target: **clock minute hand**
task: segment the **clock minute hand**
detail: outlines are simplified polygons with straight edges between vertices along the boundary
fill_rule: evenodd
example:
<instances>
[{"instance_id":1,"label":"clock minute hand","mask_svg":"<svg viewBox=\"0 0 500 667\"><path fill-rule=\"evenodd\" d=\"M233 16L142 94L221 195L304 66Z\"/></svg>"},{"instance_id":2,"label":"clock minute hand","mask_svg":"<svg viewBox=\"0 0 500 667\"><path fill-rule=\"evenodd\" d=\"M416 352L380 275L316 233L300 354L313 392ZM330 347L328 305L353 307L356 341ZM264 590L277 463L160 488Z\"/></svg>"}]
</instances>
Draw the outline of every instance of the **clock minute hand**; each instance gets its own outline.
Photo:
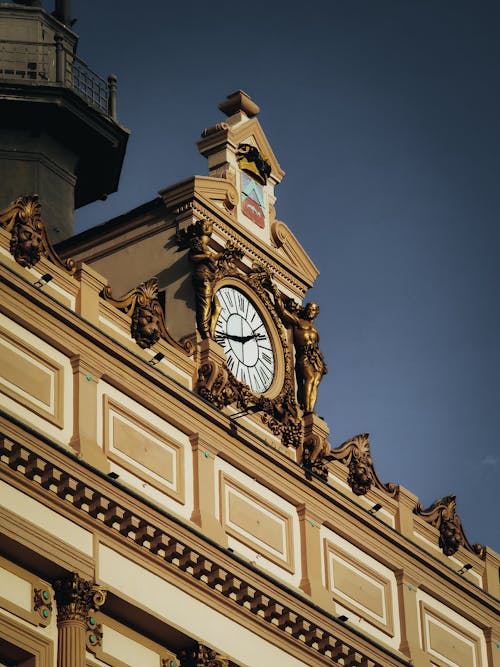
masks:
<instances>
[{"instance_id":1,"label":"clock minute hand","mask_svg":"<svg viewBox=\"0 0 500 667\"><path fill-rule=\"evenodd\" d=\"M253 335L249 336L240 336L228 334L224 334L224 338L238 342L244 343L254 337Z\"/></svg>"}]
</instances>

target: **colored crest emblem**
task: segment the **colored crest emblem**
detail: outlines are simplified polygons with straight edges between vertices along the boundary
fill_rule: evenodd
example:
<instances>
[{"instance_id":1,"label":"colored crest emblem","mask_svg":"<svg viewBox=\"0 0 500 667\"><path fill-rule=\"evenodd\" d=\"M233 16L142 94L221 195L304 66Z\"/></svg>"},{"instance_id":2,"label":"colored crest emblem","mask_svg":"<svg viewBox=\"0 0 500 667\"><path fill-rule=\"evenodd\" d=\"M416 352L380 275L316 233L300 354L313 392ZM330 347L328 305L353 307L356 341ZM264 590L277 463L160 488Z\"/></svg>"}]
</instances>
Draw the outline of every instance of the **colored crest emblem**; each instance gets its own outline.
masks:
<instances>
[{"instance_id":1,"label":"colored crest emblem","mask_svg":"<svg viewBox=\"0 0 500 667\"><path fill-rule=\"evenodd\" d=\"M251 178L243 172L241 174L241 201L242 211L244 215L261 228L265 228L264 197L263 188Z\"/></svg>"}]
</instances>

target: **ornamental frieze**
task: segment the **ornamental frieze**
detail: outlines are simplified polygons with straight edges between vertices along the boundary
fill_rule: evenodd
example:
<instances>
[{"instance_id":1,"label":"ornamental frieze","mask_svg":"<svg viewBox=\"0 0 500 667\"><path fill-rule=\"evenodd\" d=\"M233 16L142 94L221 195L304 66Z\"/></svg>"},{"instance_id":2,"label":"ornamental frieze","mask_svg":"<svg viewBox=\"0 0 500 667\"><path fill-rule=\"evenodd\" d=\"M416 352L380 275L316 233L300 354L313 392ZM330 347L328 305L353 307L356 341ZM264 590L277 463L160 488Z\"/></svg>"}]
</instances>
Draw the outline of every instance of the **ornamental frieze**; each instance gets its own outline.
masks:
<instances>
[{"instance_id":1,"label":"ornamental frieze","mask_svg":"<svg viewBox=\"0 0 500 667\"><path fill-rule=\"evenodd\" d=\"M48 238L46 228L41 217L41 205L38 194L20 196L0 212L0 226L11 234L10 245L10 251L17 263L28 269L34 267L44 256L54 264L72 274L76 271L73 259L61 260L53 248Z\"/></svg>"},{"instance_id":2,"label":"ornamental frieze","mask_svg":"<svg viewBox=\"0 0 500 667\"><path fill-rule=\"evenodd\" d=\"M453 494L442 498L436 501L425 510L420 502L414 509L415 514L422 517L426 522L439 530L439 546L446 556L451 556L457 552L460 547L464 547L469 551L483 558L485 557L485 547L479 544L471 544L468 540L465 534L460 517L456 512L456 498Z\"/></svg>"}]
</instances>

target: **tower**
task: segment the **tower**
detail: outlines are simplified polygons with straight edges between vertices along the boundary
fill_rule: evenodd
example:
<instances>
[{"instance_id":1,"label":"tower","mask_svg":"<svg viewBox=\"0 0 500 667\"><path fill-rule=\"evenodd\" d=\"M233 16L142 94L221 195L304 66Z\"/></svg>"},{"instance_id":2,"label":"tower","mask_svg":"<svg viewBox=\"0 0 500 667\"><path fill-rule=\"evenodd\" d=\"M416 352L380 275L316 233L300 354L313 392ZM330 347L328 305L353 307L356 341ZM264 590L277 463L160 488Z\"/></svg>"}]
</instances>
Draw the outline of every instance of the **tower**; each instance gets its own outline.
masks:
<instances>
[{"instance_id":1,"label":"tower","mask_svg":"<svg viewBox=\"0 0 500 667\"><path fill-rule=\"evenodd\" d=\"M129 132L116 121L116 78L111 75L106 82L77 55L78 36L72 31L69 0L57 1L52 15L38 1L28 2L2 3L0 29L0 177L2 184L0 203L1 208L22 194L37 193L43 202L50 240L54 243L73 235L73 210L116 191Z\"/></svg>"}]
</instances>

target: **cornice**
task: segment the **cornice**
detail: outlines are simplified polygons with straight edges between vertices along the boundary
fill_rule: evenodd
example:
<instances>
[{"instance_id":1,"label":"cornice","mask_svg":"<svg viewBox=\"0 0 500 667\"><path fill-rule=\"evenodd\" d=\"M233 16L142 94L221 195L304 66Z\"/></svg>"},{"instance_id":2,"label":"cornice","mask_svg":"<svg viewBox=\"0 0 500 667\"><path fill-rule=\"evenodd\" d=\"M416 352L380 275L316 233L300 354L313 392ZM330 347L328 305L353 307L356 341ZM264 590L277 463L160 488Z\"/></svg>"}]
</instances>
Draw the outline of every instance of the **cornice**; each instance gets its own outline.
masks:
<instances>
[{"instance_id":1,"label":"cornice","mask_svg":"<svg viewBox=\"0 0 500 667\"><path fill-rule=\"evenodd\" d=\"M66 454L64 465L60 465L62 451L56 457L52 448L40 444L21 444L5 436L0 443L1 464L25 479L24 489L34 496L40 495L47 505L52 505L56 511L59 506L69 504L75 510L72 514L86 516L85 524L92 524L95 531L105 526L107 535L124 536L126 543L138 547L142 555L146 554L170 573L182 574L182 578L196 581L196 589L210 590L217 599L247 617L252 615L278 635L286 636L287 643L294 640L297 647L309 646L313 653L334 661L341 656L351 656L351 665L364 665L368 659L373 661L373 667L386 667L390 665L410 665L405 659L382 647L356 631L347 628L329 614L221 548L158 509L154 509L116 483L104 482L97 471L82 470L82 464Z\"/></svg>"}]
</instances>

